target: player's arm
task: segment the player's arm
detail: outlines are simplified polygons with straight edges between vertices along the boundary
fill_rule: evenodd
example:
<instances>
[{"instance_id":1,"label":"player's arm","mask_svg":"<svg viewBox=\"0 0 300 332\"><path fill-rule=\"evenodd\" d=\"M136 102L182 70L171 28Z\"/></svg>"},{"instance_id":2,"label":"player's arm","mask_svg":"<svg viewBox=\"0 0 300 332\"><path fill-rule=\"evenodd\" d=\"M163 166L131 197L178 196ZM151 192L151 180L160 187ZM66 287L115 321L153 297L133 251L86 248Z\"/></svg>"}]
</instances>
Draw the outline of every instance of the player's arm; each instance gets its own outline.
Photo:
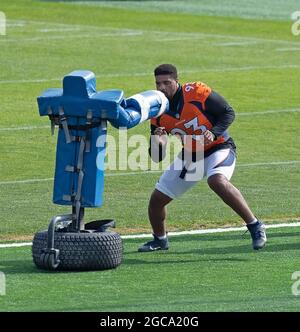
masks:
<instances>
[{"instance_id":1,"label":"player's arm","mask_svg":"<svg viewBox=\"0 0 300 332\"><path fill-rule=\"evenodd\" d=\"M148 150L152 160L157 163L161 161L165 158L166 154L167 138L167 132L166 132L164 127L158 127L152 124L151 125L151 130L150 145Z\"/></svg>"},{"instance_id":2,"label":"player's arm","mask_svg":"<svg viewBox=\"0 0 300 332\"><path fill-rule=\"evenodd\" d=\"M217 137L222 135L226 131L230 125L234 121L235 115L234 110L223 97L213 90L208 97L205 102L205 108L209 113L213 115L215 120L213 126L213 127L210 131L213 135L213 140L217 139ZM210 136L209 133L206 135Z\"/></svg>"}]
</instances>

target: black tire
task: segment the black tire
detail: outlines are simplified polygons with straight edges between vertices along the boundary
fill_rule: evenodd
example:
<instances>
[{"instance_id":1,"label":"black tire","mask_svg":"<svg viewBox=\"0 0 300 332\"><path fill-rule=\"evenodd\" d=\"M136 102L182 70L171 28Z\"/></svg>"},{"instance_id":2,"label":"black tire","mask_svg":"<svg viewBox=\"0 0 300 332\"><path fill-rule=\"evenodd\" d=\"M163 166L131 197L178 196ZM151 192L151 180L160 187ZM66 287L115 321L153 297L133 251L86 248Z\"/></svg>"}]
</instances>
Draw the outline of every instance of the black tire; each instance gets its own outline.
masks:
<instances>
[{"instance_id":1,"label":"black tire","mask_svg":"<svg viewBox=\"0 0 300 332\"><path fill-rule=\"evenodd\" d=\"M101 270L114 268L121 264L123 247L120 235L111 231L105 232L90 232L73 233L55 232L54 243L55 249L59 249L59 254L58 258L60 262L58 265L57 270ZM42 231L35 234L33 241L32 248L33 261L38 268L49 270L49 268L43 260L43 251L47 246L47 231Z\"/></svg>"}]
</instances>

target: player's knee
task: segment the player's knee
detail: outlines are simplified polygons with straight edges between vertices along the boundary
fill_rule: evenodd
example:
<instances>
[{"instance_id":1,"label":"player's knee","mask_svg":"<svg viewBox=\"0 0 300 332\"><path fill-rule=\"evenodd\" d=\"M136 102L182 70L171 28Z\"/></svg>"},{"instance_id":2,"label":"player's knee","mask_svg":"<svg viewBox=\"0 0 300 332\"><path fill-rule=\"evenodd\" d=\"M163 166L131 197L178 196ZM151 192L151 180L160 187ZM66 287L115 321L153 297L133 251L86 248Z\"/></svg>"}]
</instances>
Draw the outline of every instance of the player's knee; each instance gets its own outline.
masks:
<instances>
[{"instance_id":1,"label":"player's knee","mask_svg":"<svg viewBox=\"0 0 300 332\"><path fill-rule=\"evenodd\" d=\"M228 181L226 177L224 175L220 174L216 174L211 176L207 179L207 182L209 186L212 190L216 192L225 191L228 185Z\"/></svg>"},{"instance_id":2,"label":"player's knee","mask_svg":"<svg viewBox=\"0 0 300 332\"><path fill-rule=\"evenodd\" d=\"M149 209L153 210L154 209L158 209L162 208L169 203L172 199L164 194L155 189L152 194L149 201Z\"/></svg>"}]
</instances>

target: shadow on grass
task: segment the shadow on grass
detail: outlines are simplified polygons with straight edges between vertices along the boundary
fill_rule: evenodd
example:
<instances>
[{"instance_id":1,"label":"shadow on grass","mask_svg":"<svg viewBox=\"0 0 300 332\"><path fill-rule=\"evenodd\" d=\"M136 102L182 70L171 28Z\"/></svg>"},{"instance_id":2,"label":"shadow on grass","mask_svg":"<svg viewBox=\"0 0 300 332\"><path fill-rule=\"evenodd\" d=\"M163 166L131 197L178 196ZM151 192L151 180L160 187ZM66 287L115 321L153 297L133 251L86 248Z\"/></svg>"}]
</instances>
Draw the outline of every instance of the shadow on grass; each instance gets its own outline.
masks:
<instances>
[{"instance_id":1,"label":"shadow on grass","mask_svg":"<svg viewBox=\"0 0 300 332\"><path fill-rule=\"evenodd\" d=\"M154 264L183 264L208 261L211 262L243 262L253 260L253 254L258 255L263 259L263 255L269 253L278 253L293 250L298 250L300 253L300 242L290 243L283 243L277 244L268 242L266 247L259 251L254 251L249 242L247 245L225 246L209 248L202 246L199 248L190 248L186 247L182 249L175 245L176 242L172 238L171 247L168 251L162 251L146 253L138 253L137 250L124 250L123 261L121 265ZM32 259L15 260L3 260L0 265L0 271L6 274L54 274L64 274L86 272L88 271L50 271L38 269L34 264ZM246 257L241 256L237 257L231 257L225 255L244 255L245 253L250 255ZM286 236L287 233L277 233L275 237ZM191 254L193 257L186 257ZM291 233L293 237L296 233ZM174 242L174 246L172 246L172 242ZM201 245L201 241L198 240Z\"/></svg>"},{"instance_id":2,"label":"shadow on grass","mask_svg":"<svg viewBox=\"0 0 300 332\"><path fill-rule=\"evenodd\" d=\"M32 260L28 259L24 260L5 260L1 262L0 266L0 270L6 274L23 274L21 273L27 274L31 274L39 272L44 272L42 271L37 269L34 264Z\"/></svg>"},{"instance_id":3,"label":"shadow on grass","mask_svg":"<svg viewBox=\"0 0 300 332\"><path fill-rule=\"evenodd\" d=\"M234 240L249 239L250 241L250 234L249 232L241 231L242 232L237 232L234 234L221 234L223 233L215 234L204 234L184 236L185 237L179 236L170 236L172 242L181 242L183 238L184 239L188 239L190 241L227 241ZM292 232L272 232L272 229L267 229L266 231L268 239L273 238L298 237L300 238L300 231Z\"/></svg>"},{"instance_id":4,"label":"shadow on grass","mask_svg":"<svg viewBox=\"0 0 300 332\"><path fill-rule=\"evenodd\" d=\"M231 257L223 258L204 258L199 256L198 258L192 259L179 259L177 258L173 260L169 260L169 259L157 261L158 260L153 260L133 259L124 259L124 260L123 264L136 265L148 265L146 264L153 265L164 265L169 264L174 265L194 263L201 262L226 262L224 261L233 262L245 262L249 260L247 259L235 258Z\"/></svg>"},{"instance_id":5,"label":"shadow on grass","mask_svg":"<svg viewBox=\"0 0 300 332\"><path fill-rule=\"evenodd\" d=\"M263 249L259 250L253 250L250 243L248 245L244 245L228 247L206 248L202 248L196 249L189 251L185 251L186 254L196 253L203 254L219 255L230 254L259 253L282 252L290 250L300 250L300 242L295 243L277 244L273 244L267 243L266 245Z\"/></svg>"},{"instance_id":6,"label":"shadow on grass","mask_svg":"<svg viewBox=\"0 0 300 332\"><path fill-rule=\"evenodd\" d=\"M63 274L69 274L80 273L91 272L89 273L114 270L115 269L97 270L76 270L78 271L72 270L63 270L65 271L57 270L53 271L40 269L36 267L32 260L28 259L23 261L17 260L11 260L5 261L0 264L0 271L3 272L8 275L11 274L24 274L28 275L33 274L54 274L54 275L58 274L62 275Z\"/></svg>"},{"instance_id":7,"label":"shadow on grass","mask_svg":"<svg viewBox=\"0 0 300 332\"><path fill-rule=\"evenodd\" d=\"M186 241L191 242L197 242L202 243L202 242L225 241L236 241L245 240L249 242L249 246L251 246L251 237L249 232L241 231L242 232L237 232L233 234L226 234L222 233L216 234L199 234L179 236L170 236L169 238L171 243L177 243ZM273 238L289 238L296 237L300 238L300 231L292 232L275 232L274 233L272 229L267 231L267 236L269 240ZM137 248L142 244L150 240L150 236L149 239L143 239L139 238L135 239L126 239L122 241L125 243L137 243Z\"/></svg>"},{"instance_id":8,"label":"shadow on grass","mask_svg":"<svg viewBox=\"0 0 300 332\"><path fill-rule=\"evenodd\" d=\"M267 234L268 238L277 238L292 237L296 237L300 238L300 231L294 232L281 232L271 233L267 228Z\"/></svg>"},{"instance_id":9,"label":"shadow on grass","mask_svg":"<svg viewBox=\"0 0 300 332\"><path fill-rule=\"evenodd\" d=\"M295 243L289 243L275 244L267 243L265 247L261 250L253 250L250 241L247 245L227 246L208 248L203 247L189 250L185 249L181 251L177 247L176 250L174 245L172 250L172 242L177 242L172 240L170 249L167 251L160 251L153 253L154 252L144 253L137 253L137 250L131 251L126 251L125 254L153 255L160 255L164 254L169 255L184 255L188 254L211 255L218 255L233 254L256 253L261 252L259 253L270 252L282 252L290 250L300 250L300 241ZM200 245L202 243L199 241Z\"/></svg>"}]
</instances>

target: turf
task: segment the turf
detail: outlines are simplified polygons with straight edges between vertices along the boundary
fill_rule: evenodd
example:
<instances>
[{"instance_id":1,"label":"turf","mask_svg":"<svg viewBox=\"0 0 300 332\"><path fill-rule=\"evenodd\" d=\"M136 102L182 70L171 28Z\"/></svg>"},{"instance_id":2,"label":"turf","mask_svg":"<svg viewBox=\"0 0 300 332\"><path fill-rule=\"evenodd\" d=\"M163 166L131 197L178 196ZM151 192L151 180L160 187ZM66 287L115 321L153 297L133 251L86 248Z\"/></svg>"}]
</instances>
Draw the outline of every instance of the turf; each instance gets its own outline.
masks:
<instances>
[{"instance_id":1,"label":"turf","mask_svg":"<svg viewBox=\"0 0 300 332\"><path fill-rule=\"evenodd\" d=\"M149 11L169 13L174 12L186 13L196 15L224 16L257 19L265 19L288 20L293 12L298 9L298 4L297 0L292 0L286 1L283 7L281 0L265 0L262 2L255 0L240 0L238 3L234 0L227 0L221 2L217 0L189 0L185 1L171 0L153 1L149 0L143 1L138 0L132 1L94 1L67 0L58 2L68 2L73 4L102 7L120 8L143 11ZM56 0L51 0L55 2Z\"/></svg>"},{"instance_id":2,"label":"turf","mask_svg":"<svg viewBox=\"0 0 300 332\"><path fill-rule=\"evenodd\" d=\"M262 252L254 252L249 245L249 235L243 237L241 232L171 237L171 248L167 251L151 253L137 253L136 248L146 239L124 240L124 256L122 265L115 269L106 271L69 273L63 272L54 273L37 270L33 264L30 255L30 247L0 249L2 256L0 268L6 275L6 296L0 296L0 311L61 311L150 312L154 311L167 312L236 311L300 311L299 298L292 294L292 274L299 269L299 229L293 228L269 230L269 244Z\"/></svg>"},{"instance_id":3,"label":"turf","mask_svg":"<svg viewBox=\"0 0 300 332\"><path fill-rule=\"evenodd\" d=\"M202 80L226 97L237 113L237 118L230 130L238 147L238 164L233 181L242 191L257 214L268 222L284 220L297 220L299 216L299 137L296 133L298 129L300 96L297 92L300 67L298 61L299 38L292 35L290 31L291 22L282 19L254 17L250 19L224 16L204 16L205 12L195 10L193 14L180 12L178 2L170 2L172 13L148 11L149 2L141 2L141 7L137 11L130 8L104 8L102 1L89 4L19 0L14 2L2 1L2 9L7 17L7 35L1 37L1 75L0 82L1 94L0 131L1 141L0 152L1 170L0 174L1 202L1 240L32 236L35 231L45 227L53 214L68 212L67 208L54 206L51 202L54 163L56 136L51 137L47 119L38 117L36 97L49 87L60 87L62 76L75 69L88 69L96 72L98 89L118 88L124 90L126 96L155 87L151 71L159 62L173 62L178 66L181 81ZM105 188L104 207L87 212L88 218L103 216L116 218L120 233L150 231L146 215L148 198L160 173L142 173L136 176L122 174L112 178L108 169ZM180 229L242 224L240 220L209 191L206 184L202 183L169 207L169 229ZM148 141L148 123L129 130L129 135L142 134ZM118 132L109 126L109 133L117 138ZM191 198L196 198L197 204L191 206ZM216 11L220 13L223 9L215 4ZM40 182L25 182L41 178ZM111 2L111 6L116 6L118 2ZM195 7L195 2L191 0L190 5Z\"/></svg>"},{"instance_id":4,"label":"turf","mask_svg":"<svg viewBox=\"0 0 300 332\"><path fill-rule=\"evenodd\" d=\"M238 162L232 181L243 193L256 215L268 223L275 223L299 221L300 211L300 160L299 145L300 97L299 93L300 73L299 57L300 37L292 35L290 14L298 9L295 0L281 1L241 1L237 7L235 1L156 1L68 2L25 0L2 0L0 10L7 15L7 35L0 38L0 242L31 240L35 232L46 228L51 218L56 214L69 213L69 208L52 204L52 191L57 133L51 137L48 119L39 117L36 99L45 89L61 87L63 76L76 69L92 70L97 76L97 89L123 89L126 97L139 92L154 88L153 68L161 63L169 62L177 65L181 82L201 80L223 95L234 108L237 116L229 130L238 148ZM296 228L270 230L268 247L262 252L251 252L248 237L243 240L239 234L189 236L172 238L172 251L150 255L138 255L135 251L141 240L126 240L123 264L116 270L86 273L64 273L52 274L40 272L33 266L29 248L0 249L1 261L0 269L7 275L7 296L0 296L0 311L53 310L114 311L260 311L299 311L298 299L291 294L291 274L298 269L299 246L297 240L299 233ZM131 233L151 232L147 216L148 199L161 173L137 169L106 170L104 201L102 208L86 210L86 219L115 218L117 222L117 231L123 235ZM242 221L210 191L204 181L169 206L168 213L168 230L181 230L242 225ZM145 123L128 131L128 136L141 135L148 141L149 124ZM159 285L155 295L152 282L144 280L148 274ZM109 125L108 133L118 139L118 132ZM118 143L108 154L118 153L120 147ZM157 293L162 295L158 308L156 298Z\"/></svg>"}]
</instances>

